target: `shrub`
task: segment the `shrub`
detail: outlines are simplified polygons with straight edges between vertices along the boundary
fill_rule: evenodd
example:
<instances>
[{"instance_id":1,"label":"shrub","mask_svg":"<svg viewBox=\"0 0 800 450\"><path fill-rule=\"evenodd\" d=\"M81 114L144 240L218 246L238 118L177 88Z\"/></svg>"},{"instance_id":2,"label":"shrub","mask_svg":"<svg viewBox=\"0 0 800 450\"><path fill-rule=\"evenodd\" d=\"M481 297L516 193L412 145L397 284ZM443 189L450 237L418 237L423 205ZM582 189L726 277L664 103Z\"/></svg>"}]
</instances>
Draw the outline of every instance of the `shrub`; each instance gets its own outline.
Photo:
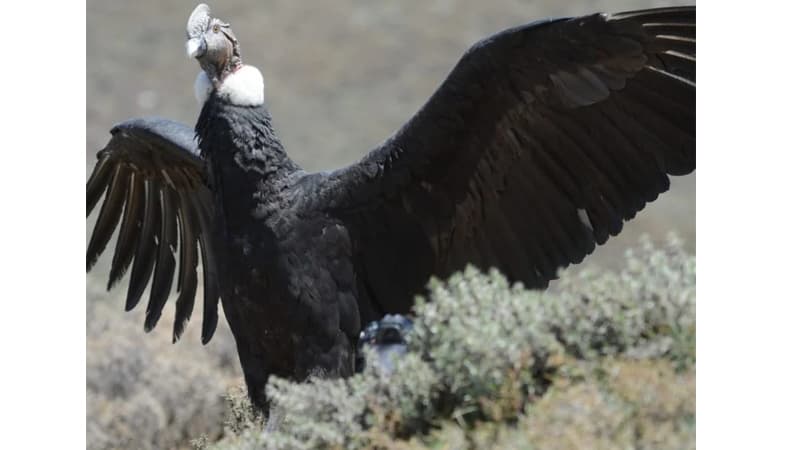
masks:
<instances>
[{"instance_id":1,"label":"shrub","mask_svg":"<svg viewBox=\"0 0 800 450\"><path fill-rule=\"evenodd\" d=\"M144 314L142 306L130 314L122 314L120 304L103 300L87 303L87 448L92 449L160 449L186 447L191 439L203 434L215 440L221 436L226 408L223 396L227 386L241 381L235 347L223 323L212 342L206 347L199 345L199 320L192 321L183 340L176 345L171 344L171 317L164 317L151 335L145 335L141 327Z\"/></svg>"},{"instance_id":2,"label":"shrub","mask_svg":"<svg viewBox=\"0 0 800 450\"><path fill-rule=\"evenodd\" d=\"M294 449L333 448L609 448L631 447L686 448L694 447L695 257L686 254L677 238L658 250L647 240L626 255L627 266L619 275L589 270L567 271L549 292L530 291L509 284L496 270L484 275L471 267L445 281L431 281L429 301L417 300L415 326L409 344L409 352L390 374L367 359L366 371L346 380L313 379L300 384L272 377L266 389L273 405L268 426L253 426L240 433L231 433L212 448L224 449L247 448Z\"/></svg>"}]
</instances>

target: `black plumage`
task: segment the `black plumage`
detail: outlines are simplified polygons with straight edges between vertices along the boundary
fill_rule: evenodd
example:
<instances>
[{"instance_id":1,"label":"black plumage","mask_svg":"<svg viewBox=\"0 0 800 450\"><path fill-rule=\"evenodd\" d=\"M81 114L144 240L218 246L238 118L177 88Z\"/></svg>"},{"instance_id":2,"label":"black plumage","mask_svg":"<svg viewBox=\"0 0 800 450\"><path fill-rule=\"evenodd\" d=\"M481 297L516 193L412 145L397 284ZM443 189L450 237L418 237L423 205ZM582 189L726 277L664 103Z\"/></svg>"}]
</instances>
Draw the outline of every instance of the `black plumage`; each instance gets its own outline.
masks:
<instances>
[{"instance_id":1,"label":"black plumage","mask_svg":"<svg viewBox=\"0 0 800 450\"><path fill-rule=\"evenodd\" d=\"M390 313L406 313L431 276L444 277L470 263L484 269L494 267L530 287L545 287L560 267L578 263L669 187L669 175L686 175L695 169L695 7L679 7L541 21L500 32L472 46L426 104L399 131L357 163L334 172L306 173L288 157L271 126L271 118L263 103L241 102L225 91L225 80L241 69L241 54L230 28L199 6L188 23L191 53L199 60L211 86L194 129L163 119L135 119L116 126L87 183L87 215L106 193L87 251L88 271L119 226L108 288L131 267L126 310L134 307L150 284L145 329L155 327L174 283L179 291L173 334L177 341L191 315L202 264L204 293L202 341L209 342L216 326L219 298L235 339L251 398L265 408L264 385L271 374L301 380L311 375L346 376L353 372L356 341L363 325Z\"/></svg>"}]
</instances>

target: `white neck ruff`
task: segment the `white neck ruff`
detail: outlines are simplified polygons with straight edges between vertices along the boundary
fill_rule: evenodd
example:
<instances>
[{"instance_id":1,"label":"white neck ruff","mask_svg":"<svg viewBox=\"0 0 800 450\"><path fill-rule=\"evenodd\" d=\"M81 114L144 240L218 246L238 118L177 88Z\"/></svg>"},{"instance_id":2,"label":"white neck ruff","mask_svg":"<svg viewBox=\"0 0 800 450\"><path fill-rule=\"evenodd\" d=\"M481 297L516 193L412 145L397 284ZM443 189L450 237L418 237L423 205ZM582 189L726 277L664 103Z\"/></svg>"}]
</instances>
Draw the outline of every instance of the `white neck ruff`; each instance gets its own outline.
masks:
<instances>
[{"instance_id":1,"label":"white neck ruff","mask_svg":"<svg viewBox=\"0 0 800 450\"><path fill-rule=\"evenodd\" d=\"M234 105L239 106L259 106L263 104L264 100L264 93L263 78L259 70L252 66L244 65L236 71L228 75L223 81L218 90L218 94L221 98ZM203 105L213 91L213 85L204 71L201 71L197 76L194 85L195 96L199 104Z\"/></svg>"}]
</instances>

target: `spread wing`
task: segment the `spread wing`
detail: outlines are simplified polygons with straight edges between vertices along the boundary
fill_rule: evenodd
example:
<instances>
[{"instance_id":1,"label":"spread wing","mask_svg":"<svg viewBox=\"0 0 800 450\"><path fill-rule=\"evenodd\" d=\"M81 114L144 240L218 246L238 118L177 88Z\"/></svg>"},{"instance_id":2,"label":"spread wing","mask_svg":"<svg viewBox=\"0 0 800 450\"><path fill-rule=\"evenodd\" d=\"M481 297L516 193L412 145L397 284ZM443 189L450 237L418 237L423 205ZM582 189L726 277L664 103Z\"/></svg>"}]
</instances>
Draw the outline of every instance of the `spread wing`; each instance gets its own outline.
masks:
<instances>
[{"instance_id":1,"label":"spread wing","mask_svg":"<svg viewBox=\"0 0 800 450\"><path fill-rule=\"evenodd\" d=\"M498 33L470 48L424 107L392 137L357 164L329 174L329 204L348 226L353 239L362 296L370 299L360 307L368 313L406 312L431 275L445 276L471 262L482 268L494 267L531 287L545 287L559 268L582 261L595 247L621 231L623 224L670 186L668 175L688 174L695 169L695 7L677 7L537 22Z\"/></svg>"},{"instance_id":2,"label":"spread wing","mask_svg":"<svg viewBox=\"0 0 800 450\"><path fill-rule=\"evenodd\" d=\"M191 128L179 123L163 119L148 118L131 120L115 126L111 131L112 136L105 148L98 153L98 160L87 183L87 218L105 192L104 199L87 248L87 273L92 267L120 225L109 276L108 290L122 278L128 268L132 265L125 309L130 311L138 303L149 283L150 293L145 322L145 331L150 331L157 323L168 298L176 267L175 253L178 252L177 304L172 340L179 339L192 312L198 281L197 266L202 259L204 282L204 309L201 340L206 344L213 335L218 320L217 305L219 294L216 262L211 238L212 210L212 195L204 183L204 165Z\"/></svg>"}]
</instances>

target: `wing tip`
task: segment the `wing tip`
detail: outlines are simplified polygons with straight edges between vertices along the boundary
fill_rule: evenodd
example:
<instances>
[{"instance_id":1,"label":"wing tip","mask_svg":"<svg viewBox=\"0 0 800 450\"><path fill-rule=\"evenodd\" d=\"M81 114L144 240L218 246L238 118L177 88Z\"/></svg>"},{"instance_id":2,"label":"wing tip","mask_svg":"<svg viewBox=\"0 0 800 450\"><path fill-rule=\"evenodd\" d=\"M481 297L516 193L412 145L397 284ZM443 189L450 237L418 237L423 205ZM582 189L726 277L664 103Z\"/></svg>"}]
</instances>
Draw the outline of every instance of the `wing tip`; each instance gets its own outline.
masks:
<instances>
[{"instance_id":1,"label":"wing tip","mask_svg":"<svg viewBox=\"0 0 800 450\"><path fill-rule=\"evenodd\" d=\"M161 315L161 311L158 309L147 309L146 314L144 325L144 329L146 333L151 332L155 327L160 319Z\"/></svg>"},{"instance_id":2,"label":"wing tip","mask_svg":"<svg viewBox=\"0 0 800 450\"><path fill-rule=\"evenodd\" d=\"M204 331L201 336L201 342L204 346L208 344L212 339L215 333L215 329L216 327L213 328L207 335L205 331Z\"/></svg>"},{"instance_id":3,"label":"wing tip","mask_svg":"<svg viewBox=\"0 0 800 450\"><path fill-rule=\"evenodd\" d=\"M204 314L202 328L201 339L202 345L206 345L210 342L214 335L216 330L218 320L218 316L215 309L213 313L208 313ZM216 300L215 303L216 306Z\"/></svg>"},{"instance_id":4,"label":"wing tip","mask_svg":"<svg viewBox=\"0 0 800 450\"><path fill-rule=\"evenodd\" d=\"M186 325L188 321L182 321L182 324L180 321L176 321L175 325L173 329L172 338L172 344L176 344L180 339L185 331Z\"/></svg>"},{"instance_id":5,"label":"wing tip","mask_svg":"<svg viewBox=\"0 0 800 450\"><path fill-rule=\"evenodd\" d=\"M696 5L681 5L677 6L673 6L632 10L624 11L611 14L608 15L609 20L621 20L625 19L650 16L668 14L679 14L688 13L692 14L696 13Z\"/></svg>"}]
</instances>

